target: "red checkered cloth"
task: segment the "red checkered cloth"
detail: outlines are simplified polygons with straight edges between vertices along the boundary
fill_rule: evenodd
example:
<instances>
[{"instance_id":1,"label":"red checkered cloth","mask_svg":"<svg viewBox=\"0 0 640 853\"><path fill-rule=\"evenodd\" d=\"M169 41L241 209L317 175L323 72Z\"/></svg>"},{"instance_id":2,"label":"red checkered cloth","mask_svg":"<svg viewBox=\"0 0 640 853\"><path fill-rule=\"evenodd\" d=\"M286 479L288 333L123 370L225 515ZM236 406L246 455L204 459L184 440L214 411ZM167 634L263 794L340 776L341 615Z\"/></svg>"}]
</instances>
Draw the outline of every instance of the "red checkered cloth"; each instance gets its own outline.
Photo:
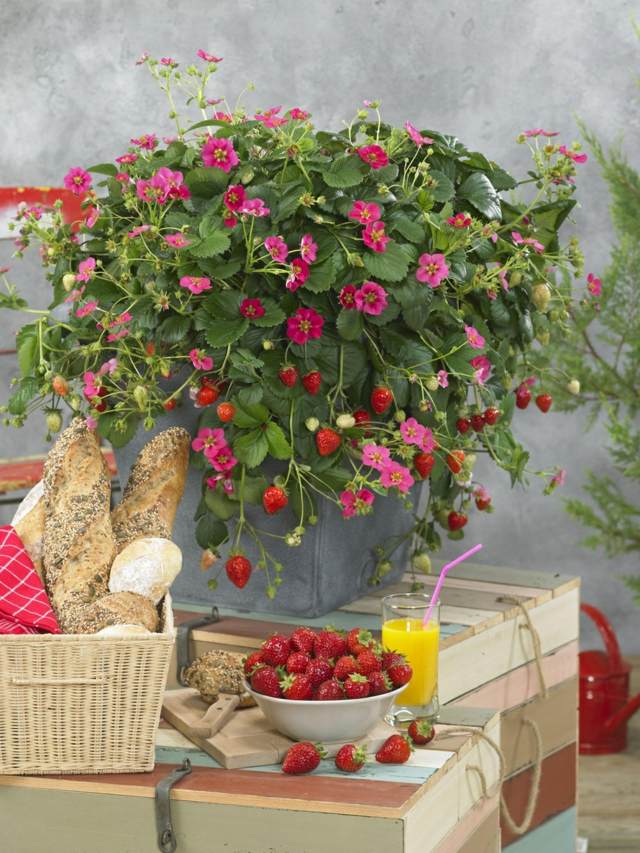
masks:
<instances>
[{"instance_id":1,"label":"red checkered cloth","mask_svg":"<svg viewBox=\"0 0 640 853\"><path fill-rule=\"evenodd\" d=\"M61 633L43 585L19 536L11 525L0 526L0 634L22 634Z\"/></svg>"}]
</instances>

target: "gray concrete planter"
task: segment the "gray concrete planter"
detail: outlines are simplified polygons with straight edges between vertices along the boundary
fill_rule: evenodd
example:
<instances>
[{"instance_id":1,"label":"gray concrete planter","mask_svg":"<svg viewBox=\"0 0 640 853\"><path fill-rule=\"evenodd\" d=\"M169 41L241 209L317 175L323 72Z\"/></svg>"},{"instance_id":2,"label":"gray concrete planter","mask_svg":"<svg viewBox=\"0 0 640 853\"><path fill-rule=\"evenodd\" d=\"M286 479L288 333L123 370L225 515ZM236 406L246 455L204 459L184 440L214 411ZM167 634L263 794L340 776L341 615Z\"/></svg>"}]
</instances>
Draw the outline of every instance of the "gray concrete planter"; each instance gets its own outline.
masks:
<instances>
[{"instance_id":1,"label":"gray concrete planter","mask_svg":"<svg viewBox=\"0 0 640 853\"><path fill-rule=\"evenodd\" d=\"M256 569L244 590L233 587L222 570L217 590L211 591L207 584L212 571L202 572L199 566L201 551L195 539L194 515L201 496L201 472L190 468L185 493L176 518L173 537L183 552L183 569L172 588L173 600L226 605L249 611L263 611L307 617L320 616L366 593L375 564L374 547L388 537L405 533L411 526L410 516L398 500L379 500L372 515L345 521L336 507L327 503L319 505L319 523L306 533L301 546L293 549L274 539L268 549L284 566L282 585L275 599L270 601L265 594L265 577ZM187 404L162 418L152 433L140 429L128 445L115 451L121 482L125 484L129 470L142 446L156 433L171 426L183 426L194 435L198 412ZM285 533L293 526L291 518L285 519L283 514L267 519L262 509L252 507L247 516L259 526L279 534ZM408 541L394 553L395 571L385 578L386 584L396 581L407 564L409 545ZM256 558L249 541L245 545L249 558Z\"/></svg>"}]
</instances>

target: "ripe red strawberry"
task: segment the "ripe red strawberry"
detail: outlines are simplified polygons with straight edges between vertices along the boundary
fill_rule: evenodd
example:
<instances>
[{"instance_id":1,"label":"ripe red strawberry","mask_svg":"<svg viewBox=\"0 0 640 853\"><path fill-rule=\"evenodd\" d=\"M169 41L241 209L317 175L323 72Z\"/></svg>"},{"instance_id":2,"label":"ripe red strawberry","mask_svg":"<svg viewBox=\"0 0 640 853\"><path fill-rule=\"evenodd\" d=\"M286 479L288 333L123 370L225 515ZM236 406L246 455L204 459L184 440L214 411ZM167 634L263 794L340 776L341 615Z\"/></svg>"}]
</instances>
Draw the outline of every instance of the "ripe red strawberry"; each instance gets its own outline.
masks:
<instances>
[{"instance_id":1,"label":"ripe red strawberry","mask_svg":"<svg viewBox=\"0 0 640 853\"><path fill-rule=\"evenodd\" d=\"M416 455L413 460L414 467L422 479L426 479L430 474L435 463L435 457L430 453L421 452Z\"/></svg>"},{"instance_id":2,"label":"ripe red strawberry","mask_svg":"<svg viewBox=\"0 0 640 853\"><path fill-rule=\"evenodd\" d=\"M313 686L316 687L331 678L333 672L333 668L329 662L323 658L311 659L305 674L310 680Z\"/></svg>"},{"instance_id":3,"label":"ripe red strawberry","mask_svg":"<svg viewBox=\"0 0 640 853\"><path fill-rule=\"evenodd\" d=\"M309 678L303 674L290 674L281 679L280 685L283 691L284 698L291 700L303 701L312 699L313 689Z\"/></svg>"},{"instance_id":4,"label":"ripe red strawberry","mask_svg":"<svg viewBox=\"0 0 640 853\"><path fill-rule=\"evenodd\" d=\"M285 667L288 673L295 673L299 674L306 673L307 668L310 661L310 656L304 652L296 652L291 653L288 658Z\"/></svg>"},{"instance_id":5,"label":"ripe red strawberry","mask_svg":"<svg viewBox=\"0 0 640 853\"><path fill-rule=\"evenodd\" d=\"M548 412L553 402L553 399L551 395L547 393L536 395L535 402L538 408L544 413Z\"/></svg>"},{"instance_id":6,"label":"ripe red strawberry","mask_svg":"<svg viewBox=\"0 0 640 853\"><path fill-rule=\"evenodd\" d=\"M344 683L344 689L347 699L355 699L366 698L370 692L370 687L367 678L363 675L355 673L348 676Z\"/></svg>"},{"instance_id":7,"label":"ripe red strawberry","mask_svg":"<svg viewBox=\"0 0 640 853\"><path fill-rule=\"evenodd\" d=\"M251 678L251 685L252 689L259 693L276 698L280 698L282 694L278 672L272 666L260 666L254 673Z\"/></svg>"},{"instance_id":8,"label":"ripe red strawberry","mask_svg":"<svg viewBox=\"0 0 640 853\"><path fill-rule=\"evenodd\" d=\"M313 699L316 701L335 701L342 700L345 698L343 689L340 683L334 678L332 678L320 683L314 691Z\"/></svg>"},{"instance_id":9,"label":"ripe red strawberry","mask_svg":"<svg viewBox=\"0 0 640 853\"><path fill-rule=\"evenodd\" d=\"M409 682L413 674L413 670L409 664L405 662L400 663L393 663L387 670L387 674L392 684L394 689L403 686Z\"/></svg>"},{"instance_id":10,"label":"ripe red strawberry","mask_svg":"<svg viewBox=\"0 0 640 853\"><path fill-rule=\"evenodd\" d=\"M367 757L366 750L362 747L357 747L353 744L346 744L340 748L335 757L335 765L340 770L351 773L359 771L364 765Z\"/></svg>"},{"instance_id":11,"label":"ripe red strawberry","mask_svg":"<svg viewBox=\"0 0 640 853\"><path fill-rule=\"evenodd\" d=\"M255 668L259 665L263 663L263 656L261 651L257 651L248 655L245 659L243 664L244 672L247 677L251 676Z\"/></svg>"},{"instance_id":12,"label":"ripe red strawberry","mask_svg":"<svg viewBox=\"0 0 640 853\"><path fill-rule=\"evenodd\" d=\"M282 635L274 634L265 641L262 646L262 652L264 661L268 664L274 666L284 666L286 663L291 652L290 640Z\"/></svg>"},{"instance_id":13,"label":"ripe red strawberry","mask_svg":"<svg viewBox=\"0 0 640 853\"><path fill-rule=\"evenodd\" d=\"M278 375L281 382L288 387L293 387L297 382L299 375L298 370L292 366L284 366L279 371Z\"/></svg>"},{"instance_id":14,"label":"ripe red strawberry","mask_svg":"<svg viewBox=\"0 0 640 853\"><path fill-rule=\"evenodd\" d=\"M447 465L453 474L458 474L462 469L463 463L465 458L465 454L463 450L454 450L447 456L446 461Z\"/></svg>"},{"instance_id":15,"label":"ripe red strawberry","mask_svg":"<svg viewBox=\"0 0 640 853\"><path fill-rule=\"evenodd\" d=\"M199 389L196 396L196 402L198 406L203 407L210 405L216 401L220 395L220 391L215 386L209 385L205 385Z\"/></svg>"},{"instance_id":16,"label":"ripe red strawberry","mask_svg":"<svg viewBox=\"0 0 640 853\"><path fill-rule=\"evenodd\" d=\"M486 424L491 426L496 424L501 414L499 410L493 407L490 407L485 410L484 415L484 419Z\"/></svg>"},{"instance_id":17,"label":"ripe red strawberry","mask_svg":"<svg viewBox=\"0 0 640 853\"><path fill-rule=\"evenodd\" d=\"M272 515L278 512L288 505L288 498L283 489L275 485L271 485L265 489L262 498L263 507L266 513Z\"/></svg>"},{"instance_id":18,"label":"ripe red strawberry","mask_svg":"<svg viewBox=\"0 0 640 853\"><path fill-rule=\"evenodd\" d=\"M456 427L458 431L462 434L467 433L471 427L471 422L466 418L459 418L456 422Z\"/></svg>"},{"instance_id":19,"label":"ripe red strawberry","mask_svg":"<svg viewBox=\"0 0 640 853\"><path fill-rule=\"evenodd\" d=\"M448 515L447 520L448 527L450 531L455 531L460 530L468 523L468 516L464 513L455 511L451 511Z\"/></svg>"},{"instance_id":20,"label":"ripe red strawberry","mask_svg":"<svg viewBox=\"0 0 640 853\"><path fill-rule=\"evenodd\" d=\"M307 741L293 744L286 753L282 765L282 772L294 775L308 773L317 768L321 760L326 754L322 748Z\"/></svg>"},{"instance_id":21,"label":"ripe red strawberry","mask_svg":"<svg viewBox=\"0 0 640 853\"><path fill-rule=\"evenodd\" d=\"M302 378L302 384L307 392L312 395L317 395L320 390L322 382L322 377L320 371L311 371Z\"/></svg>"},{"instance_id":22,"label":"ripe red strawberry","mask_svg":"<svg viewBox=\"0 0 640 853\"><path fill-rule=\"evenodd\" d=\"M480 413L476 413L471 416L471 426L475 432L480 432L484 429L485 423L484 415Z\"/></svg>"},{"instance_id":23,"label":"ripe red strawberry","mask_svg":"<svg viewBox=\"0 0 640 853\"><path fill-rule=\"evenodd\" d=\"M356 421L356 425L360 426L369 425L371 421L371 417L368 411L363 409L359 409L353 412L354 421Z\"/></svg>"},{"instance_id":24,"label":"ripe red strawberry","mask_svg":"<svg viewBox=\"0 0 640 853\"><path fill-rule=\"evenodd\" d=\"M330 428L324 428L315 433L315 440L317 449L320 456L326 456L335 452L341 446L341 439L340 435Z\"/></svg>"},{"instance_id":25,"label":"ripe red strawberry","mask_svg":"<svg viewBox=\"0 0 640 853\"><path fill-rule=\"evenodd\" d=\"M314 653L317 658L336 659L340 657L346 652L347 648L345 639L336 632L329 629L326 629L319 632L316 636L314 642Z\"/></svg>"},{"instance_id":26,"label":"ripe red strawberry","mask_svg":"<svg viewBox=\"0 0 640 853\"><path fill-rule=\"evenodd\" d=\"M311 629L301 625L294 630L290 638L290 643L293 650L303 652L310 654L313 649L313 645L315 637L315 632Z\"/></svg>"},{"instance_id":27,"label":"ripe red strawberry","mask_svg":"<svg viewBox=\"0 0 640 853\"><path fill-rule=\"evenodd\" d=\"M155 354L156 350L155 344L153 342L149 342L145 344L145 351L147 355L152 356Z\"/></svg>"},{"instance_id":28,"label":"ripe red strawberry","mask_svg":"<svg viewBox=\"0 0 640 853\"><path fill-rule=\"evenodd\" d=\"M408 727L408 733L414 744L422 746L427 744L432 741L435 735L435 729L428 720L413 720Z\"/></svg>"},{"instance_id":29,"label":"ripe red strawberry","mask_svg":"<svg viewBox=\"0 0 640 853\"><path fill-rule=\"evenodd\" d=\"M59 395L63 397L67 395L69 390L69 386L67 381L64 377L60 375L55 375L52 381L52 387L54 392Z\"/></svg>"},{"instance_id":30,"label":"ripe red strawberry","mask_svg":"<svg viewBox=\"0 0 640 853\"><path fill-rule=\"evenodd\" d=\"M358 672L357 661L352 655L346 655L341 657L336 661L333 674L333 677L343 682L350 674Z\"/></svg>"},{"instance_id":31,"label":"ripe red strawberry","mask_svg":"<svg viewBox=\"0 0 640 853\"><path fill-rule=\"evenodd\" d=\"M490 496L483 497L479 496L475 498L476 507L481 511L485 511L490 505L492 500Z\"/></svg>"},{"instance_id":32,"label":"ripe red strawberry","mask_svg":"<svg viewBox=\"0 0 640 853\"><path fill-rule=\"evenodd\" d=\"M376 671L380 671L382 667L381 660L372 650L367 649L357 656L357 669L360 674L367 676L371 673Z\"/></svg>"},{"instance_id":33,"label":"ripe red strawberry","mask_svg":"<svg viewBox=\"0 0 640 853\"><path fill-rule=\"evenodd\" d=\"M393 402L393 395L390 389L382 386L377 386L372 391L370 399L371 406L374 412L378 414L381 414L387 411Z\"/></svg>"},{"instance_id":34,"label":"ripe red strawberry","mask_svg":"<svg viewBox=\"0 0 640 853\"><path fill-rule=\"evenodd\" d=\"M228 402L223 402L218 405L216 410L219 420L225 423L232 421L235 415L236 411L236 407L232 403Z\"/></svg>"},{"instance_id":35,"label":"ripe red strawberry","mask_svg":"<svg viewBox=\"0 0 640 853\"><path fill-rule=\"evenodd\" d=\"M404 664L407 662L405 656L398 652L387 650L382 653L382 664L383 670L388 670L392 666L398 664Z\"/></svg>"},{"instance_id":36,"label":"ripe red strawberry","mask_svg":"<svg viewBox=\"0 0 640 853\"><path fill-rule=\"evenodd\" d=\"M171 398L172 399L168 399L163 405L163 407L167 412L174 410L177 404L175 399Z\"/></svg>"},{"instance_id":37,"label":"ripe red strawberry","mask_svg":"<svg viewBox=\"0 0 640 853\"><path fill-rule=\"evenodd\" d=\"M393 734L386 740L376 753L376 760L380 763L405 763L409 758L411 754L411 748L409 740L405 736L398 734Z\"/></svg>"},{"instance_id":38,"label":"ripe red strawberry","mask_svg":"<svg viewBox=\"0 0 640 853\"><path fill-rule=\"evenodd\" d=\"M375 641L372 634L369 630L358 628L354 628L349 631L346 638L348 650L351 654L356 656L375 645Z\"/></svg>"},{"instance_id":39,"label":"ripe red strawberry","mask_svg":"<svg viewBox=\"0 0 640 853\"><path fill-rule=\"evenodd\" d=\"M393 686L391 681L386 673L379 670L370 673L368 676L368 680L370 688L370 695L380 695L388 692L392 690Z\"/></svg>"},{"instance_id":40,"label":"ripe red strawberry","mask_svg":"<svg viewBox=\"0 0 640 853\"><path fill-rule=\"evenodd\" d=\"M518 408L523 410L527 408L531 400L531 393L529 389L526 385L522 384L516 389L516 405Z\"/></svg>"},{"instance_id":41,"label":"ripe red strawberry","mask_svg":"<svg viewBox=\"0 0 640 853\"><path fill-rule=\"evenodd\" d=\"M226 562L225 567L226 573L230 581L237 587L241 589L247 584L252 572L252 566L249 560L242 555L232 555Z\"/></svg>"}]
</instances>

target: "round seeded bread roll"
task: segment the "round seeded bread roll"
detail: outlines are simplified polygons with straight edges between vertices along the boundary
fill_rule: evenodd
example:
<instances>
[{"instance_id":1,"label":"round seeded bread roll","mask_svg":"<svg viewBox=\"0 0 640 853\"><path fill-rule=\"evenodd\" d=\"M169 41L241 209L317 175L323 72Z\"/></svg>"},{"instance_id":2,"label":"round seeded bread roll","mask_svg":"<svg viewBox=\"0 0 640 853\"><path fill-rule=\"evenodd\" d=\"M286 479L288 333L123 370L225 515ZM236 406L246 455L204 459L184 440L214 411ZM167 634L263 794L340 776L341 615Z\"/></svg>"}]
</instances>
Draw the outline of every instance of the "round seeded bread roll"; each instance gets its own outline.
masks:
<instances>
[{"instance_id":1,"label":"round seeded bread roll","mask_svg":"<svg viewBox=\"0 0 640 853\"><path fill-rule=\"evenodd\" d=\"M158 612L153 602L149 599L136 593L126 591L108 594L82 609L78 608L74 613L69 633L95 633L109 626L120 625L130 625L139 626L150 632L158 632L160 620Z\"/></svg>"},{"instance_id":2,"label":"round seeded bread roll","mask_svg":"<svg viewBox=\"0 0 640 853\"><path fill-rule=\"evenodd\" d=\"M182 554L180 548L170 540L160 537L147 537L135 540L125 547L116 557L111 567L109 586L110 592L128 591L135 592L145 596L158 604L167 592L182 566Z\"/></svg>"}]
</instances>

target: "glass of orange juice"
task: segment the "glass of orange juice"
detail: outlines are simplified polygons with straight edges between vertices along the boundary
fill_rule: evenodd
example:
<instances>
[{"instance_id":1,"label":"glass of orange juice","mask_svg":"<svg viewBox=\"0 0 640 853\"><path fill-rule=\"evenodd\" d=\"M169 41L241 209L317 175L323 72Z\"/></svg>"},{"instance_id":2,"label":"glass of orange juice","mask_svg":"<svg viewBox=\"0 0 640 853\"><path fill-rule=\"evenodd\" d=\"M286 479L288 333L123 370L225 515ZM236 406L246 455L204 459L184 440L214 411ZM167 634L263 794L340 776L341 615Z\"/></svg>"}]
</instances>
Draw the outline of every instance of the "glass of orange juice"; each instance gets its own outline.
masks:
<instances>
[{"instance_id":1,"label":"glass of orange juice","mask_svg":"<svg viewBox=\"0 0 640 853\"><path fill-rule=\"evenodd\" d=\"M419 593L404 593L386 596L382 601L382 641L385 649L403 654L412 668L413 675L405 690L399 695L386 721L392 725L419 718L437 719L439 712L438 689L438 661L440 626L440 602L434 605L428 625L423 625L423 619L431 602L431 595Z\"/></svg>"}]
</instances>

